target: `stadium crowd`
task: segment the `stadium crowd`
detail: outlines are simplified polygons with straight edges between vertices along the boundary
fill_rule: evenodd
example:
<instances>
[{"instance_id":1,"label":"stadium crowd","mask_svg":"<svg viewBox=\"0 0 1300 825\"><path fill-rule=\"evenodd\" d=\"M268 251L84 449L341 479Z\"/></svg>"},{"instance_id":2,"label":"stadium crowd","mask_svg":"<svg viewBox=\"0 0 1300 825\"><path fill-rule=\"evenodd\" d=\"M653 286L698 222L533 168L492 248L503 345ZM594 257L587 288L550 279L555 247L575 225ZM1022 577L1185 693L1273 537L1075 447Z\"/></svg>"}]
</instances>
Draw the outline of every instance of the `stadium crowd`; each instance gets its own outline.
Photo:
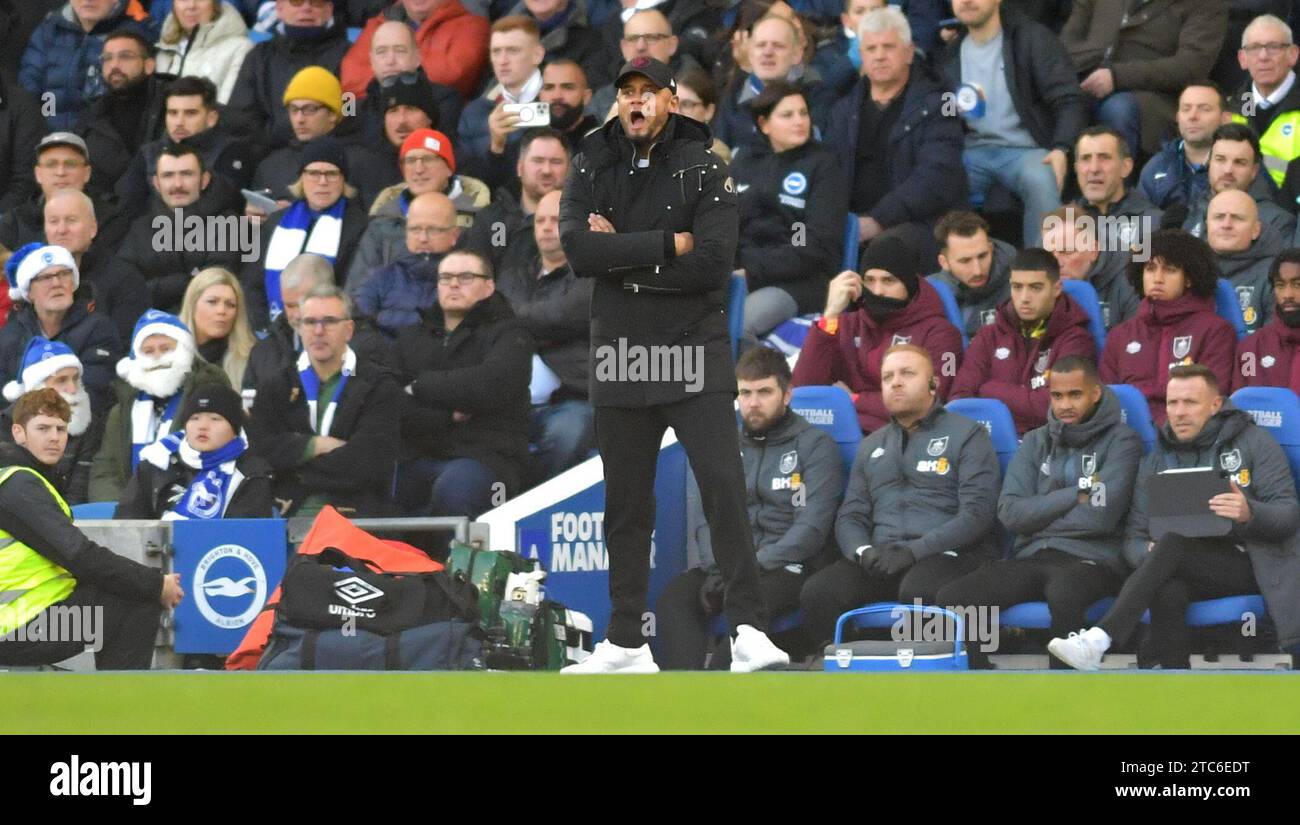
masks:
<instances>
[{"instance_id":1,"label":"stadium crowd","mask_svg":"<svg viewBox=\"0 0 1300 825\"><path fill-rule=\"evenodd\" d=\"M1300 89L1292 28L1300 3L1214 0L563 0L0 0L0 200L0 383L7 401L3 465L32 467L44 484L0 474L0 526L37 550L53 541L58 505L114 501L118 519L310 516L329 504L348 515L478 515L594 455L599 403L593 346L591 255L562 226L575 182L625 138L631 85L671 71L673 140L708 142L735 222L729 263L746 285L736 371L748 505L764 600L773 616L801 609L805 642L827 641L841 612L874 600L999 607L1046 600L1057 660L1090 669L1149 615L1141 662L1187 668L1192 641L1182 616L1194 600L1262 593L1283 649L1300 647L1300 513L1292 466L1276 440L1228 397L1243 387L1300 388ZM705 537L699 561L660 598L661 663L700 668L724 588ZM1232 482L1209 506L1233 526L1219 539L1150 534L1145 485L1151 474L1214 465ZM838 386L851 402L863 439L847 468L832 438L790 408L793 389ZM73 571L127 603L120 611L139 623L141 593L175 604L177 585L100 562ZM985 426L944 406L966 398L1005 403L1021 445L1003 465ZM626 253L639 260L717 254L666 232L651 241L636 235ZM1156 439L1144 446L1115 385L1139 392ZM637 208L671 211L671 193L652 191ZM706 179L691 165L675 172L683 192ZM711 312L725 312L726 290L712 291ZM41 498L43 522L20 513Z\"/></svg>"}]
</instances>

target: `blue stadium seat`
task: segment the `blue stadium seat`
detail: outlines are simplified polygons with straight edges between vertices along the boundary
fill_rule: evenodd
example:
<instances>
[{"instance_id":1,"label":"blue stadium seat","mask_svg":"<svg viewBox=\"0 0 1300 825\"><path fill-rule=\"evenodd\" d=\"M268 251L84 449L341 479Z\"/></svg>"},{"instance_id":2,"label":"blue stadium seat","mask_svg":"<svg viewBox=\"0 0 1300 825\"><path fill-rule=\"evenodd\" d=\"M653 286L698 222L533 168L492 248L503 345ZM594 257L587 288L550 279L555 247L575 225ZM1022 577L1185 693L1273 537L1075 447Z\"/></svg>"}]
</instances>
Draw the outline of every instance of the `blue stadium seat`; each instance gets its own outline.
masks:
<instances>
[{"instance_id":1,"label":"blue stadium seat","mask_svg":"<svg viewBox=\"0 0 1300 825\"><path fill-rule=\"evenodd\" d=\"M1250 413L1256 424L1271 433L1281 446L1286 455L1296 482L1300 487L1300 400L1290 388L1270 387L1245 387L1232 394L1231 399L1236 406Z\"/></svg>"},{"instance_id":2,"label":"blue stadium seat","mask_svg":"<svg viewBox=\"0 0 1300 825\"><path fill-rule=\"evenodd\" d=\"M1217 281L1215 297L1215 312L1222 318L1228 321L1233 327L1239 340L1245 337L1247 333L1246 326L1240 306L1240 300L1230 281L1226 279L1221 278Z\"/></svg>"},{"instance_id":3,"label":"blue stadium seat","mask_svg":"<svg viewBox=\"0 0 1300 825\"><path fill-rule=\"evenodd\" d=\"M1266 603L1261 595L1240 595L1194 602L1189 605L1186 615L1186 623L1194 628L1241 623L1247 614L1261 620L1266 614ZM1149 611L1144 613L1141 619L1142 623L1150 623Z\"/></svg>"},{"instance_id":4,"label":"blue stadium seat","mask_svg":"<svg viewBox=\"0 0 1300 825\"><path fill-rule=\"evenodd\" d=\"M1050 629L1051 617L1048 603L1044 602L1028 602L1015 605L1000 612L1000 626L1011 627L1025 629ZM1114 598L1106 597L1092 604L1086 612L1086 621L1090 626L1101 619L1114 602Z\"/></svg>"},{"instance_id":5,"label":"blue stadium seat","mask_svg":"<svg viewBox=\"0 0 1300 825\"><path fill-rule=\"evenodd\" d=\"M842 269L857 271L859 258L858 250L860 237L858 215L850 212L846 217L845 233L842 257Z\"/></svg>"},{"instance_id":6,"label":"blue stadium seat","mask_svg":"<svg viewBox=\"0 0 1300 825\"><path fill-rule=\"evenodd\" d=\"M855 408L848 393L836 386L808 385L793 388L791 408L814 425L828 433L838 445L845 465L847 478L859 445L863 437Z\"/></svg>"},{"instance_id":7,"label":"blue stadium seat","mask_svg":"<svg viewBox=\"0 0 1300 825\"><path fill-rule=\"evenodd\" d=\"M1136 387L1126 384L1110 384L1109 387L1117 396L1121 406L1121 420L1135 431L1143 443L1144 453L1149 453L1154 446L1156 439L1156 429L1150 414L1150 408L1144 395Z\"/></svg>"},{"instance_id":8,"label":"blue stadium seat","mask_svg":"<svg viewBox=\"0 0 1300 825\"><path fill-rule=\"evenodd\" d=\"M248 34L248 38L255 44L267 41L272 38L272 34L268 32L249 30Z\"/></svg>"},{"instance_id":9,"label":"blue stadium seat","mask_svg":"<svg viewBox=\"0 0 1300 825\"><path fill-rule=\"evenodd\" d=\"M1064 293L1069 295L1072 300L1079 304L1089 317L1088 329L1095 339L1096 349L1096 359L1100 362L1105 340L1106 333L1102 311L1096 291L1092 284L1086 281L1071 279L1062 279L1062 285Z\"/></svg>"},{"instance_id":10,"label":"blue stadium seat","mask_svg":"<svg viewBox=\"0 0 1300 825\"><path fill-rule=\"evenodd\" d=\"M728 324L733 360L737 359L739 355L738 350L739 342L743 332L744 320L744 307L747 294L746 278L738 273L734 273L729 282L727 302L727 312Z\"/></svg>"},{"instance_id":11,"label":"blue stadium seat","mask_svg":"<svg viewBox=\"0 0 1300 825\"><path fill-rule=\"evenodd\" d=\"M347 37L350 42L355 43L359 38L363 30L362 27L349 27L347 30Z\"/></svg>"},{"instance_id":12,"label":"blue stadium seat","mask_svg":"<svg viewBox=\"0 0 1300 825\"><path fill-rule=\"evenodd\" d=\"M79 520L112 520L118 502L110 501L92 502L74 505L71 508L74 519Z\"/></svg>"},{"instance_id":13,"label":"blue stadium seat","mask_svg":"<svg viewBox=\"0 0 1300 825\"><path fill-rule=\"evenodd\" d=\"M946 409L981 423L989 431L995 451L998 456L1001 473L1005 476L1006 470L1019 446L1016 428L1010 411L1002 401L996 399L974 398L965 398L946 402Z\"/></svg>"},{"instance_id":14,"label":"blue stadium seat","mask_svg":"<svg viewBox=\"0 0 1300 825\"><path fill-rule=\"evenodd\" d=\"M947 318L958 330L961 336L963 349L967 348L970 342L967 334L959 305L951 288L944 282L933 276L927 276L927 279L935 289L939 296Z\"/></svg>"}]
</instances>

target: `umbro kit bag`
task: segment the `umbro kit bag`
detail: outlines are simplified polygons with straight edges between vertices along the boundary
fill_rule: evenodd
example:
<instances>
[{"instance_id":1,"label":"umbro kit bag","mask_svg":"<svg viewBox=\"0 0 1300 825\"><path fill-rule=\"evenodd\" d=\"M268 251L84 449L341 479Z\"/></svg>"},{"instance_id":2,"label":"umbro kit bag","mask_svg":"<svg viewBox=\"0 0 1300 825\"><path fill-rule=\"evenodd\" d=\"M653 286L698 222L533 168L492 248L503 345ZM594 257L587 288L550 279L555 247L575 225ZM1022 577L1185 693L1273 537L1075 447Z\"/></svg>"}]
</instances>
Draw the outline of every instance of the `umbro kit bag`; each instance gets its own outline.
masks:
<instances>
[{"instance_id":1,"label":"umbro kit bag","mask_svg":"<svg viewBox=\"0 0 1300 825\"><path fill-rule=\"evenodd\" d=\"M876 672L953 671L968 670L967 652L963 645L963 621L956 613L939 607L898 604L880 604L849 611L841 616L836 625L834 642L825 648L823 671L828 672ZM956 629L952 641L908 640L881 640L843 641L845 624L870 627L892 627L906 621L908 629L923 616L917 614L942 617L942 626Z\"/></svg>"},{"instance_id":2,"label":"umbro kit bag","mask_svg":"<svg viewBox=\"0 0 1300 825\"><path fill-rule=\"evenodd\" d=\"M334 547L317 554L294 558L284 576L270 642L257 667L261 670L454 670L482 668L482 648L477 589L442 572L410 574L376 573L370 566Z\"/></svg>"}]
</instances>

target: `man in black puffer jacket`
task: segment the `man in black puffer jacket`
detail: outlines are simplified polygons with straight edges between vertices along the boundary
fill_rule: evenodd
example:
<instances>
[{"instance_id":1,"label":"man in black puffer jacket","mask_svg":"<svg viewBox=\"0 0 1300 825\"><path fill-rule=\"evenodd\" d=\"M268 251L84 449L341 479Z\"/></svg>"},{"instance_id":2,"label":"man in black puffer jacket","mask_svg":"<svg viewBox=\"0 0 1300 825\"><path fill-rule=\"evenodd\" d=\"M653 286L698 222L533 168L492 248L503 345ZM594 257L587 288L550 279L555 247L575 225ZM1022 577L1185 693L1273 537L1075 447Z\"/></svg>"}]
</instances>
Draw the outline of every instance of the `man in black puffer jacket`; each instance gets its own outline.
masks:
<instances>
[{"instance_id":1,"label":"man in black puffer jacket","mask_svg":"<svg viewBox=\"0 0 1300 825\"><path fill-rule=\"evenodd\" d=\"M583 140L561 199L560 240L576 275L596 279L591 304L592 397L598 446L604 461L612 614L606 636L589 659L565 670L571 673L657 672L647 641L646 608L657 455L664 431L671 426L683 445L702 490L704 507L726 586L727 612L734 634L732 670L748 671L788 665L788 656L768 640L752 539L746 515L743 474L733 408L735 381L724 303L739 234L735 188L725 162L712 153L709 128L677 113L676 84L667 65L653 58L637 57L625 64L617 79L619 116Z\"/></svg>"},{"instance_id":2,"label":"man in black puffer jacket","mask_svg":"<svg viewBox=\"0 0 1300 825\"><path fill-rule=\"evenodd\" d=\"M528 387L534 343L521 322L514 315L504 297L496 292L491 264L476 252L454 251L441 258L438 268L438 299L419 325L402 329L395 344L398 378L408 395L402 416L401 432L408 460L399 466L397 499L404 512L443 516L476 516L519 490L528 454Z\"/></svg>"}]
</instances>

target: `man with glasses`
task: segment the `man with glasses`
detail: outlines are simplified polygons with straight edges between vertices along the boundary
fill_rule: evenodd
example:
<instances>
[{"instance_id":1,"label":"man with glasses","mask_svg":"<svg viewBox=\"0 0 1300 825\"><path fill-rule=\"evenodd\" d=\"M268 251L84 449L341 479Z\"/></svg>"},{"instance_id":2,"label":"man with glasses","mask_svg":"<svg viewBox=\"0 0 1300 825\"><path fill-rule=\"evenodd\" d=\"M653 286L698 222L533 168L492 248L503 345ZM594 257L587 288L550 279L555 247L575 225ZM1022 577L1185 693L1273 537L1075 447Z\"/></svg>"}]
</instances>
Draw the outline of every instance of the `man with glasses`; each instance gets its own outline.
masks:
<instances>
[{"instance_id":1,"label":"man with glasses","mask_svg":"<svg viewBox=\"0 0 1300 825\"><path fill-rule=\"evenodd\" d=\"M622 23L622 33L616 44L625 62L640 57L650 57L668 65L677 76L690 67L700 65L694 58L678 51L679 39L674 35L672 27L664 13L656 8L636 11ZM616 101L617 89L612 82L596 89L587 108L587 112L602 122L609 117Z\"/></svg>"},{"instance_id":2,"label":"man with glasses","mask_svg":"<svg viewBox=\"0 0 1300 825\"><path fill-rule=\"evenodd\" d=\"M89 102L105 93L105 77L96 69L107 34L129 29L145 35L145 28L127 15L128 3L118 0L72 0L45 17L32 33L22 53L19 83L42 104L47 102L46 93L53 94L53 105L41 108L50 131L72 130L78 123ZM10 38L7 45L16 49L22 44Z\"/></svg>"},{"instance_id":3,"label":"man with glasses","mask_svg":"<svg viewBox=\"0 0 1300 825\"><path fill-rule=\"evenodd\" d=\"M405 515L476 516L519 492L528 453L529 382L534 343L501 294L497 293L491 263L475 252L457 250L445 255L438 266L437 302L425 314L420 324L403 330L396 343L397 368L406 394L402 415L403 463L398 467L397 500Z\"/></svg>"},{"instance_id":4,"label":"man with glasses","mask_svg":"<svg viewBox=\"0 0 1300 825\"><path fill-rule=\"evenodd\" d=\"M389 187L379 194L370 210L371 217L346 272L346 289L355 296L374 269L388 264L406 252L405 226L407 213L413 199L430 191L445 194L457 208L456 224L463 229L472 225L477 214L489 205L489 192L485 184L474 178L457 175L457 159L451 142L443 132L430 129L418 129L406 138L399 152L399 160L404 182Z\"/></svg>"},{"instance_id":5,"label":"man with glasses","mask_svg":"<svg viewBox=\"0 0 1300 825\"><path fill-rule=\"evenodd\" d=\"M107 314L93 311L93 300L88 293L77 294L80 278L77 264L71 253L64 247L32 244L15 252L5 267L10 292L15 304L6 324L0 331L0 387L19 376L24 352L30 340L38 336L64 344L77 356L83 367L83 381L90 395L94 415L103 415L107 410L110 384L114 376L114 365L123 352L114 324Z\"/></svg>"},{"instance_id":6,"label":"man with glasses","mask_svg":"<svg viewBox=\"0 0 1300 825\"><path fill-rule=\"evenodd\" d=\"M293 363L258 380L255 400L247 425L254 452L265 458L275 470L274 496L284 516L312 516L328 504L350 516L374 516L390 514L389 492L400 443L395 437L401 400L397 384L376 365L358 356L350 345L355 332L352 300L334 285L318 285L306 293L297 308L297 328L301 335L302 352Z\"/></svg>"},{"instance_id":7,"label":"man with glasses","mask_svg":"<svg viewBox=\"0 0 1300 825\"><path fill-rule=\"evenodd\" d=\"M401 329L419 323L422 312L428 309L438 298L438 263L455 245L459 237L455 205L444 194L431 192L416 197L410 204L405 225L406 251L390 263L372 272L355 296L359 313L372 320L381 332L393 339Z\"/></svg>"},{"instance_id":8,"label":"man with glasses","mask_svg":"<svg viewBox=\"0 0 1300 825\"><path fill-rule=\"evenodd\" d=\"M270 196L287 205L290 186L296 181L301 158L308 143L327 134L339 139L348 158L351 179L360 191L362 206L368 209L382 190L398 181L398 172L384 157L363 143L356 119L344 116L342 91L336 76L319 66L309 66L298 72L287 86L283 98L284 109L288 114L294 138L287 145L273 151L258 165L253 181L253 189L270 191ZM251 215L258 210L250 205L247 210Z\"/></svg>"},{"instance_id":9,"label":"man with glasses","mask_svg":"<svg viewBox=\"0 0 1300 825\"><path fill-rule=\"evenodd\" d=\"M45 203L54 193L65 189L84 193L92 175L89 152L84 139L70 132L54 132L42 138L36 148L36 162L33 171L39 190L38 196L7 211L0 220L0 256L32 242L44 243ZM130 216L105 198L91 196L99 226L98 240L106 248L117 249L129 227Z\"/></svg>"},{"instance_id":10,"label":"man with glasses","mask_svg":"<svg viewBox=\"0 0 1300 825\"><path fill-rule=\"evenodd\" d=\"M164 129L163 100L164 84L154 76L153 46L143 36L132 30L113 33L106 38L100 58L101 69L107 93L90 104L77 131L85 138L95 172L89 187L107 195L114 191L118 181L128 172L131 162L143 145L162 136Z\"/></svg>"},{"instance_id":11,"label":"man with glasses","mask_svg":"<svg viewBox=\"0 0 1300 825\"><path fill-rule=\"evenodd\" d=\"M276 19L271 38L254 46L245 57L227 107L234 124L254 137L259 144L271 148L287 145L295 134L287 111L284 107L285 92L290 82L304 67L315 66L337 75L349 45L345 27L334 22L334 4L328 0L275 0Z\"/></svg>"},{"instance_id":12,"label":"man with glasses","mask_svg":"<svg viewBox=\"0 0 1300 825\"><path fill-rule=\"evenodd\" d=\"M1259 137L1264 165L1272 179L1283 192L1282 203L1293 212L1297 209L1296 194L1300 194L1300 176L1289 174L1290 166L1300 155L1300 91L1296 83L1295 67L1300 51L1294 43L1291 29L1286 22L1272 15L1264 15L1254 19L1244 31L1238 57L1241 67L1249 73L1249 81L1233 93L1228 102L1233 121L1250 126Z\"/></svg>"}]
</instances>

